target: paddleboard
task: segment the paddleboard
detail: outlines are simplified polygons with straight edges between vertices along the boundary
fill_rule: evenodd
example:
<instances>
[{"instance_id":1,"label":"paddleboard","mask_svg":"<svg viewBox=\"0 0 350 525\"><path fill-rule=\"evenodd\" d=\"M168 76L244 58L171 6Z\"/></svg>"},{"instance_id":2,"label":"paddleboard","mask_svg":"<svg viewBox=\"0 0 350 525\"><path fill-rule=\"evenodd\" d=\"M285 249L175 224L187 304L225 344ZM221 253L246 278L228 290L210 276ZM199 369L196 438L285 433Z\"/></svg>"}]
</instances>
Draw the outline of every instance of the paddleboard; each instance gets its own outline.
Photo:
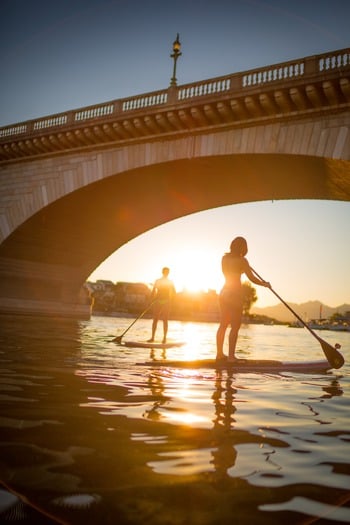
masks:
<instances>
[{"instance_id":1,"label":"paddleboard","mask_svg":"<svg viewBox=\"0 0 350 525\"><path fill-rule=\"evenodd\" d=\"M183 342L171 341L164 343L158 342L152 342L132 341L124 341L119 344L123 346L131 348L137 348L160 349L168 349L182 346L186 343Z\"/></svg>"},{"instance_id":2,"label":"paddleboard","mask_svg":"<svg viewBox=\"0 0 350 525\"><path fill-rule=\"evenodd\" d=\"M264 360L240 359L233 363L225 361L217 361L214 359L206 359L186 361L184 360L168 360L155 360L137 364L145 366L159 367L178 368L197 369L206 368L219 370L224 369L231 370L237 372L252 372L256 371L273 372L279 371L310 372L325 372L333 367L326 360L302 362L287 362L272 360Z\"/></svg>"}]
</instances>

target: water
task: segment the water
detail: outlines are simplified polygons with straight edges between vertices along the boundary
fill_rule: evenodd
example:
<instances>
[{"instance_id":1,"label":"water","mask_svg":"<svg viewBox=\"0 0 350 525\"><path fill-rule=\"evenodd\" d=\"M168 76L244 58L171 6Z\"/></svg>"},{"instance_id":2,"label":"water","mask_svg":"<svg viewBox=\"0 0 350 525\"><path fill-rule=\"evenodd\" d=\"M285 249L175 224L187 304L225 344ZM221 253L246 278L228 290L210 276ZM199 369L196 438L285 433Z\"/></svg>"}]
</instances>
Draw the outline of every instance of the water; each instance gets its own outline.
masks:
<instances>
[{"instance_id":1,"label":"water","mask_svg":"<svg viewBox=\"0 0 350 525\"><path fill-rule=\"evenodd\" d=\"M205 358L214 356L216 324L170 322L169 338L186 341L185 347L165 351L123 348L112 342L113 336L122 334L132 319L94 317L88 322L1 318L0 343L0 483L0 522L47 524L112 524L175 525L278 524L287 521L294 524L350 523L350 498L349 333L322 332L321 337L331 344L340 343L346 363L342 369L325 374L269 373L238 373L210 370L159 369L137 364L156 358ZM323 359L321 345L304 329L255 325L242 327L238 344L240 357L288 360ZM146 340L150 334L150 320L139 320L124 338Z\"/></svg>"}]
</instances>

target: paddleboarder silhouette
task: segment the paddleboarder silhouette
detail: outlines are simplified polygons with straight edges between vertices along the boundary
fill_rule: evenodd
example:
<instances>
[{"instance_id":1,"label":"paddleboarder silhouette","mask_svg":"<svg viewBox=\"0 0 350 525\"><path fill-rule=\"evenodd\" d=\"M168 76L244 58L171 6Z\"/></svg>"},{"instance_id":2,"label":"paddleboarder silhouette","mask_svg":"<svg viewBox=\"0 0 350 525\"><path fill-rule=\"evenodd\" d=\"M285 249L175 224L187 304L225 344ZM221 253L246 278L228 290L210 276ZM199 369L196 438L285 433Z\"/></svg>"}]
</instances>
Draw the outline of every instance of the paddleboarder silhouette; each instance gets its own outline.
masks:
<instances>
[{"instance_id":1,"label":"paddleboarder silhouette","mask_svg":"<svg viewBox=\"0 0 350 525\"><path fill-rule=\"evenodd\" d=\"M168 276L171 270L167 267L162 268L162 277L156 280L153 286L151 297L151 301L154 302L153 307L152 336L147 342L154 342L154 340L157 328L158 322L161 319L163 323L163 338L162 343L166 343L168 328L168 319L172 300L175 293L175 288L173 283Z\"/></svg>"},{"instance_id":2,"label":"paddleboarder silhouette","mask_svg":"<svg viewBox=\"0 0 350 525\"><path fill-rule=\"evenodd\" d=\"M222 269L225 279L225 283L220 293L219 299L220 311L220 322L216 336L217 353L216 357L217 361L224 360L231 362L236 361L235 352L238 334L242 322L243 304L243 296L241 278L243 273L255 284L271 288L270 283L260 279L254 275L245 256L248 251L247 241L242 237L236 237L231 243L230 248L230 252L224 254L222 258ZM229 335L229 353L228 358L223 351L223 347L226 330L230 324L231 328Z\"/></svg>"}]
</instances>

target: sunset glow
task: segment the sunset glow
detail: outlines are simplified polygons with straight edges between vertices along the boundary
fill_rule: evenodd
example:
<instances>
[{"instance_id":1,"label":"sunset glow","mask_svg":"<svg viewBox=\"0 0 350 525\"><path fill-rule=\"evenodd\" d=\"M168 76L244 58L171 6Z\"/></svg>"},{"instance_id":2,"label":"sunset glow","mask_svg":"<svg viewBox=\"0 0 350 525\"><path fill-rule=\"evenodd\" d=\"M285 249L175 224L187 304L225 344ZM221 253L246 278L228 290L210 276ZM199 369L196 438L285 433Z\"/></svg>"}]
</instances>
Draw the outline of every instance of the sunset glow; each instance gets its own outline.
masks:
<instances>
[{"instance_id":1,"label":"sunset glow","mask_svg":"<svg viewBox=\"0 0 350 525\"><path fill-rule=\"evenodd\" d=\"M170 262L172 277L177 291L186 291L194 293L202 291L208 291L208 289L220 289L223 280L217 264L213 264L211 255L202 250L191 249L187 251L175 253Z\"/></svg>"},{"instance_id":2,"label":"sunset glow","mask_svg":"<svg viewBox=\"0 0 350 525\"><path fill-rule=\"evenodd\" d=\"M184 217L155 228L124 245L95 270L89 279L93 281L100 279L109 279L114 282L121 281L153 283L160 276L163 265L168 267L177 292L187 289L192 292L213 289L219 292L224 282L221 270L221 258L228 249L231 241L237 235L243 235L248 241L248 262L262 277L271 282L274 289L286 300L293 303L301 303L310 300L318 300L330 306L345 304L350 298L350 287L341 276L347 275L350 254L349 244L345 242L350 210L348 203L341 203L310 201L277 201L227 206ZM256 286L258 299L256 306L262 307L276 304L276 298L268 289ZM324 238L327 238L327 250L324 249Z\"/></svg>"}]
</instances>

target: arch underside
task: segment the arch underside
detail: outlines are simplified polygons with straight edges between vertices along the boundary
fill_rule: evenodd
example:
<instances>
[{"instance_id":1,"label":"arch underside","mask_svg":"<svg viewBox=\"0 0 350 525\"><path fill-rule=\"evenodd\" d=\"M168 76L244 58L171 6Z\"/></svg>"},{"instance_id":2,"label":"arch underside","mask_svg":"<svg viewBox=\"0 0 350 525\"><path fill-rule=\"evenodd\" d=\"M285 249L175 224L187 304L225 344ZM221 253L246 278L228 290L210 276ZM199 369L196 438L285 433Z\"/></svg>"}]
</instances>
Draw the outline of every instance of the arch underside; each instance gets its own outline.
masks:
<instances>
[{"instance_id":1,"label":"arch underside","mask_svg":"<svg viewBox=\"0 0 350 525\"><path fill-rule=\"evenodd\" d=\"M0 288L5 298L74 303L81 286L96 267L111 254L127 242L150 229L177 218L201 211L231 204L270 200L299 199L350 200L350 161L288 155L253 154L249 155L230 155L195 158L148 166L111 176L77 190L43 209L19 227L0 245Z\"/></svg>"}]
</instances>

